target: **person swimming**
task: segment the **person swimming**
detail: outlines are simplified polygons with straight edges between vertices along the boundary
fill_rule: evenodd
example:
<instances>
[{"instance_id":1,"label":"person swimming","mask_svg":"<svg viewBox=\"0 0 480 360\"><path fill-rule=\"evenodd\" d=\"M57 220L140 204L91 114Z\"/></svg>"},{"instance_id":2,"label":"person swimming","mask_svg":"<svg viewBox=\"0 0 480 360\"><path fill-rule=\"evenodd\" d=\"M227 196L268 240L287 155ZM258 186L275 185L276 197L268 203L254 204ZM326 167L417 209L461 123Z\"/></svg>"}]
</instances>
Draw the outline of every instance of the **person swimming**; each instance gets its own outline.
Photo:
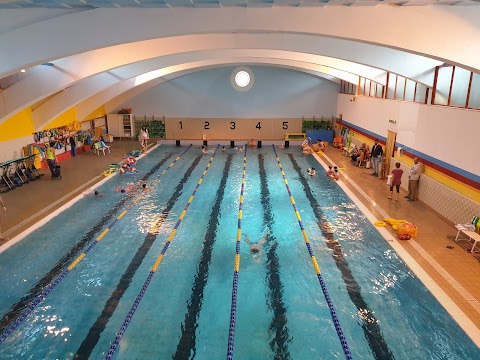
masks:
<instances>
[{"instance_id":1,"label":"person swimming","mask_svg":"<svg viewBox=\"0 0 480 360\"><path fill-rule=\"evenodd\" d=\"M256 243L252 243L249 238L248 234L245 234L245 241L250 247L250 253L254 262L258 264L261 260L262 251L262 247L266 240L266 236L268 236L268 234L266 235Z\"/></svg>"}]
</instances>

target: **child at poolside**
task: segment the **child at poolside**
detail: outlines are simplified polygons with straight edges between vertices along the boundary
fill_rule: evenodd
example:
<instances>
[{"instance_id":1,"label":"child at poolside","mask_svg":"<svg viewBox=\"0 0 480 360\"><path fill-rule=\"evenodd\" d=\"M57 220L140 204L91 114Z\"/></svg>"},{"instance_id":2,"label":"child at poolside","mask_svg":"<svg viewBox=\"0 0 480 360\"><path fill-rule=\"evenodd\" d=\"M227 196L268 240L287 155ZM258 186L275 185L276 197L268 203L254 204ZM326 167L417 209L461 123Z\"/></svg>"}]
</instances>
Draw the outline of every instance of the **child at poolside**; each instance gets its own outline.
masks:
<instances>
[{"instance_id":1,"label":"child at poolside","mask_svg":"<svg viewBox=\"0 0 480 360\"><path fill-rule=\"evenodd\" d=\"M338 169L335 165L333 173L330 175L330 179L331 178L336 181L339 180L339 174Z\"/></svg>"},{"instance_id":2,"label":"child at poolside","mask_svg":"<svg viewBox=\"0 0 480 360\"><path fill-rule=\"evenodd\" d=\"M381 160L381 170L380 179L384 180L385 178L386 180L386 157L384 153Z\"/></svg>"},{"instance_id":3,"label":"child at poolside","mask_svg":"<svg viewBox=\"0 0 480 360\"><path fill-rule=\"evenodd\" d=\"M394 185L396 188L396 197L395 201L398 202L400 185L401 185L401 179L403 172L404 171L400 169L400 164L398 161L395 165L395 169L393 169L391 173L392 173L393 177L391 186L390 187L390 195L387 199L392 199L393 195L393 191Z\"/></svg>"},{"instance_id":4,"label":"child at poolside","mask_svg":"<svg viewBox=\"0 0 480 360\"><path fill-rule=\"evenodd\" d=\"M329 176L333 175L334 171L333 167L330 165L329 168L325 173L326 176Z\"/></svg>"}]
</instances>

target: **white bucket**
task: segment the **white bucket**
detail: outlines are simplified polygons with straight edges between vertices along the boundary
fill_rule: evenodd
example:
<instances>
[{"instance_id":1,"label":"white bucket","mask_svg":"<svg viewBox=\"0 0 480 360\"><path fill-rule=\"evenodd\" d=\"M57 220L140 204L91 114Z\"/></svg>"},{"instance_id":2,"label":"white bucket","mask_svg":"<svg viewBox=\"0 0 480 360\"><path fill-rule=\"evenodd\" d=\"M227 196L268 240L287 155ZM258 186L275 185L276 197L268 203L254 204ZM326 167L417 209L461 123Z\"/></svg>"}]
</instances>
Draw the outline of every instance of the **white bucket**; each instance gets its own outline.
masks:
<instances>
[{"instance_id":1,"label":"white bucket","mask_svg":"<svg viewBox=\"0 0 480 360\"><path fill-rule=\"evenodd\" d=\"M387 185L390 185L391 187L393 179L393 175L388 175L387 180Z\"/></svg>"}]
</instances>

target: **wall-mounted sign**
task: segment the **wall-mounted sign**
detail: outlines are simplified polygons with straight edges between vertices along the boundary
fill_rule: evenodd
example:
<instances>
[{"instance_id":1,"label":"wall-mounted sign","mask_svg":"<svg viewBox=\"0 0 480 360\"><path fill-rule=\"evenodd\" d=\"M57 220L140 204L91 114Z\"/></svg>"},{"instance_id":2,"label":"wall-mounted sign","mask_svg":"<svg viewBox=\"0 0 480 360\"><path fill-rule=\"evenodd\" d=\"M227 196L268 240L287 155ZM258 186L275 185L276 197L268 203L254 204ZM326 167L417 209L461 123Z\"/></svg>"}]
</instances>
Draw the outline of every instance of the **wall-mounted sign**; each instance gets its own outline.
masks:
<instances>
[{"instance_id":1,"label":"wall-mounted sign","mask_svg":"<svg viewBox=\"0 0 480 360\"><path fill-rule=\"evenodd\" d=\"M396 120L389 119L389 121L388 119L389 123L394 124L396 124Z\"/></svg>"}]
</instances>

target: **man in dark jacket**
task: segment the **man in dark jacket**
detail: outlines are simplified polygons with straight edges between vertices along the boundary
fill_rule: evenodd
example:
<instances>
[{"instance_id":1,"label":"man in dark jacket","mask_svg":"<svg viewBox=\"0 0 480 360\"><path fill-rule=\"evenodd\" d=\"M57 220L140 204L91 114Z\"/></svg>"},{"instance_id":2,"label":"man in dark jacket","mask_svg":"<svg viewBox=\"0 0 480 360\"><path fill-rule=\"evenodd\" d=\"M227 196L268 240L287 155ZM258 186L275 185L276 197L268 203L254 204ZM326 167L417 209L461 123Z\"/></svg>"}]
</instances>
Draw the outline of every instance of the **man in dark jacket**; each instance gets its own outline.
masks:
<instances>
[{"instance_id":1,"label":"man in dark jacket","mask_svg":"<svg viewBox=\"0 0 480 360\"><path fill-rule=\"evenodd\" d=\"M71 148L71 156L74 157L76 156L76 143L75 136L70 134L69 141Z\"/></svg>"},{"instance_id":2,"label":"man in dark jacket","mask_svg":"<svg viewBox=\"0 0 480 360\"><path fill-rule=\"evenodd\" d=\"M378 176L378 167L380 163L381 165L382 154L383 156L383 150L382 146L378 144L378 140L376 139L375 138L374 145L372 148L371 154L371 158L374 172L370 175L375 176L379 177Z\"/></svg>"}]
</instances>

